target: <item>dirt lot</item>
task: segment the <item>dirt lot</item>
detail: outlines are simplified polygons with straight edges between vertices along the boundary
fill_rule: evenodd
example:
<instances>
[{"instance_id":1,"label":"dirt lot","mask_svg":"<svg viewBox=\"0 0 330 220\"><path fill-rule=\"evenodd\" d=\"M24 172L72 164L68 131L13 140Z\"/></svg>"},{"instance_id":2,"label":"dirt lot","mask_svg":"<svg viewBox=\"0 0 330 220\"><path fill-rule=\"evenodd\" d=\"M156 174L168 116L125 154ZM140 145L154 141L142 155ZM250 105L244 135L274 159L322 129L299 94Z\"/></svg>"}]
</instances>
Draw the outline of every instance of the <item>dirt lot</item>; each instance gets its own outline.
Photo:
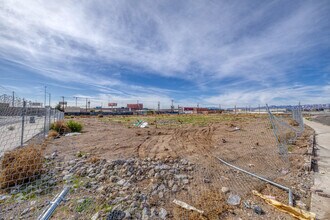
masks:
<instances>
[{"instance_id":1,"label":"dirt lot","mask_svg":"<svg viewBox=\"0 0 330 220\"><path fill-rule=\"evenodd\" d=\"M72 119L80 122L84 125L83 134L75 136L63 136L50 142L46 151L46 155L51 155L56 152L55 164L70 164L63 172L67 170L75 170L73 183L79 185L70 193L66 208L59 208L55 214L55 219L90 219L95 213L99 213L100 218L117 219L122 218L109 218L109 210L130 210L131 219L160 219L166 209L166 219L292 219L287 215L279 212L267 205L260 199L250 193L254 188L264 194L273 196L278 200L287 203L287 193L282 191L224 165L216 158L219 158L245 169L276 181L292 188L295 194L295 199L307 210L309 205L311 178L310 173L302 169L309 139L312 132L308 127L299 139L288 147L289 157L283 157L278 154L277 142L267 115L196 115L194 116L169 116L91 117L87 118L77 117ZM98 176L87 174L82 175L80 167L112 166L111 161L116 164L113 169L116 175L123 179L130 177L130 187L99 196L101 186L115 187L111 180L102 180L92 191L82 186ZM113 201L126 195L135 195L136 193L146 195L146 201L140 203L136 209L131 208L132 204L130 198L120 202L119 208ZM204 215L182 209L172 203L172 199L178 199L204 211ZM89 208L77 213L76 204L80 198L96 203ZM239 195L241 200L238 205L229 205L227 201L231 195ZM133 125L138 120L148 121L148 128L138 128ZM263 211L262 215L258 214L254 207L260 207ZM172 184L173 175L179 181ZM179 190L173 190L175 184L179 185ZM121 174L131 168L128 174ZM118 160L126 161L118 165ZM74 168L74 164L83 164L78 166ZM124 195L119 197L118 192ZM132 176L137 179L132 181Z\"/></svg>"}]
</instances>

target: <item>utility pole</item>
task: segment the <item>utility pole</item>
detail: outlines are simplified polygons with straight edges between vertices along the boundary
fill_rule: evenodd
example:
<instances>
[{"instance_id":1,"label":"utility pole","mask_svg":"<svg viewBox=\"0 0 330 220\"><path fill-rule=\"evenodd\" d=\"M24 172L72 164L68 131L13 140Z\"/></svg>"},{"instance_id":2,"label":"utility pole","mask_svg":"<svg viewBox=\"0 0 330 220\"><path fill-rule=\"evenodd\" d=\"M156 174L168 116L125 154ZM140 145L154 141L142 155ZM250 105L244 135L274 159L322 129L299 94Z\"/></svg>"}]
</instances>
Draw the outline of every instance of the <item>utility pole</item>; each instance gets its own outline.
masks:
<instances>
[{"instance_id":1,"label":"utility pole","mask_svg":"<svg viewBox=\"0 0 330 220\"><path fill-rule=\"evenodd\" d=\"M47 93L49 94L49 106L51 109L51 93Z\"/></svg>"},{"instance_id":2,"label":"utility pole","mask_svg":"<svg viewBox=\"0 0 330 220\"><path fill-rule=\"evenodd\" d=\"M63 111L64 113L65 108L64 97L63 95L62 98Z\"/></svg>"},{"instance_id":3,"label":"utility pole","mask_svg":"<svg viewBox=\"0 0 330 220\"><path fill-rule=\"evenodd\" d=\"M197 103L197 109L199 109L199 103Z\"/></svg>"},{"instance_id":4,"label":"utility pole","mask_svg":"<svg viewBox=\"0 0 330 220\"><path fill-rule=\"evenodd\" d=\"M75 105L77 108L77 98L79 97L74 97L75 99Z\"/></svg>"},{"instance_id":5,"label":"utility pole","mask_svg":"<svg viewBox=\"0 0 330 220\"><path fill-rule=\"evenodd\" d=\"M236 105L234 106L235 112L236 115L237 113Z\"/></svg>"},{"instance_id":6,"label":"utility pole","mask_svg":"<svg viewBox=\"0 0 330 220\"><path fill-rule=\"evenodd\" d=\"M87 111L87 103L88 101L86 97L86 99L86 113Z\"/></svg>"},{"instance_id":7,"label":"utility pole","mask_svg":"<svg viewBox=\"0 0 330 220\"><path fill-rule=\"evenodd\" d=\"M47 86L44 86L44 107L46 107L46 90Z\"/></svg>"},{"instance_id":8,"label":"utility pole","mask_svg":"<svg viewBox=\"0 0 330 220\"><path fill-rule=\"evenodd\" d=\"M171 109L172 113L174 110L174 104L173 106L174 100L172 98L171 103L172 101Z\"/></svg>"},{"instance_id":9,"label":"utility pole","mask_svg":"<svg viewBox=\"0 0 330 220\"><path fill-rule=\"evenodd\" d=\"M160 111L160 101L158 101L158 111Z\"/></svg>"},{"instance_id":10,"label":"utility pole","mask_svg":"<svg viewBox=\"0 0 330 220\"><path fill-rule=\"evenodd\" d=\"M12 97L12 107L14 107L14 99L15 101L14 96L14 91L11 93L13 94Z\"/></svg>"}]
</instances>

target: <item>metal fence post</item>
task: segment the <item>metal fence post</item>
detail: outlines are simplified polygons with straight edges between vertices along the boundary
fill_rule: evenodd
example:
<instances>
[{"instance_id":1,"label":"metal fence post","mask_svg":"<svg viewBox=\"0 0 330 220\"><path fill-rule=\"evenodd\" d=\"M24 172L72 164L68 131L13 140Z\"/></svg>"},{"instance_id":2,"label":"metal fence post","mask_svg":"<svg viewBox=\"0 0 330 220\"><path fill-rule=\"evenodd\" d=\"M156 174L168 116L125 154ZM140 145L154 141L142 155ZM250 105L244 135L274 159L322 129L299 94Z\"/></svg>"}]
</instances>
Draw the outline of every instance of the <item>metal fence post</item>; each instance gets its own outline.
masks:
<instances>
[{"instance_id":1,"label":"metal fence post","mask_svg":"<svg viewBox=\"0 0 330 220\"><path fill-rule=\"evenodd\" d=\"M49 108L49 114L48 127L48 131L50 129L51 121L52 111L50 107Z\"/></svg>"},{"instance_id":2,"label":"metal fence post","mask_svg":"<svg viewBox=\"0 0 330 220\"><path fill-rule=\"evenodd\" d=\"M23 146L24 140L24 130L25 116L26 106L26 102L27 101L23 100L23 106L21 114L22 118L22 122L21 137L21 146Z\"/></svg>"},{"instance_id":3,"label":"metal fence post","mask_svg":"<svg viewBox=\"0 0 330 220\"><path fill-rule=\"evenodd\" d=\"M48 108L44 107L44 115L45 113L44 120L44 137L46 137L46 128L47 114L47 109Z\"/></svg>"}]
</instances>

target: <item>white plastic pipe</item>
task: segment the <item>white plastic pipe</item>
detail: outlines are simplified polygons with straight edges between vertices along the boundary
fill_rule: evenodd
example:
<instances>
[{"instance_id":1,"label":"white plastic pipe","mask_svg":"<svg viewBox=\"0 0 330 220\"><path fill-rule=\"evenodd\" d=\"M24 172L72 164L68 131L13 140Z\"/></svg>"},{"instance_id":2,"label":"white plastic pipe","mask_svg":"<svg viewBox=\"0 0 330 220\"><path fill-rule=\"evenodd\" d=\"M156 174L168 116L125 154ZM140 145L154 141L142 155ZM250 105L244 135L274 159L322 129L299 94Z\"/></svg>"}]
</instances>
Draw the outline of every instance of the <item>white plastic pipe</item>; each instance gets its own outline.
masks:
<instances>
[{"instance_id":1,"label":"white plastic pipe","mask_svg":"<svg viewBox=\"0 0 330 220\"><path fill-rule=\"evenodd\" d=\"M56 198L55 200L51 202L51 206L37 219L39 220L48 220L51 216L59 204L62 202L69 191L70 187L65 187L62 191Z\"/></svg>"}]
</instances>

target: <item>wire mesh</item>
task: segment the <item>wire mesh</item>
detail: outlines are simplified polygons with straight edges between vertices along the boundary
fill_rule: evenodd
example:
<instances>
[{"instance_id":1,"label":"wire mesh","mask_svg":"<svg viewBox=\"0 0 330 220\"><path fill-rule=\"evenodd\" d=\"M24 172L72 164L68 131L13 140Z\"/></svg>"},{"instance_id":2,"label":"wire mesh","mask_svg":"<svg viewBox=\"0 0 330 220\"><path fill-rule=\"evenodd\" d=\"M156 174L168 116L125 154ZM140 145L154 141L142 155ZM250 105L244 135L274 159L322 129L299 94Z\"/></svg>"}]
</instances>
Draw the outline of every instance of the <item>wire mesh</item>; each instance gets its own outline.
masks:
<instances>
[{"instance_id":1,"label":"wire mesh","mask_svg":"<svg viewBox=\"0 0 330 220\"><path fill-rule=\"evenodd\" d=\"M46 139L51 123L57 121L64 119L63 113L56 110L39 106L34 106L33 103L12 95L4 94L0 96L0 200L0 219L36 219L53 196L57 191L56 185L57 181L53 170L54 164L45 158L44 152L47 146ZM45 195L44 199L40 200L40 195Z\"/></svg>"},{"instance_id":2,"label":"wire mesh","mask_svg":"<svg viewBox=\"0 0 330 220\"><path fill-rule=\"evenodd\" d=\"M101 218L116 219L130 218L135 219L167 219L198 219L199 213L180 208L173 200L181 201L205 212L209 219L221 219L227 209L228 195L239 196L240 200L248 201L250 191L264 188L265 183L253 177L224 165L216 158L220 158L231 164L271 180L276 179L290 168L288 145L298 137L303 128L289 124L292 118L297 122L301 117L301 111L293 110L290 114L279 116L269 111L269 115L264 114L224 115L213 117L205 124L204 120L207 116L194 116L193 121L187 116L170 116L150 119L149 124L154 123L155 130L134 127L132 118L124 117L120 118L92 117L79 117L73 119L85 123L87 135L66 138L65 146L51 142L52 149L65 150L65 156L58 158L56 152L44 154L47 143L45 138L52 123L64 119L63 113L49 108L37 108L30 106L28 102L17 98L17 104L11 104L13 99L6 95L1 102L0 139L1 166L0 173L5 178L0 180L5 199L0 201L0 218L7 219L13 218L36 219L48 206L50 202L63 188L64 183L71 186L68 203L55 214L54 219L89 219L96 215L95 219ZM89 152L81 151L87 145L96 145L89 148ZM120 125L114 123L106 124L112 119L120 121ZM139 145L130 153L133 141ZM123 121L129 121L129 125L124 124ZM100 156L109 157L108 161ZM97 136L93 130L102 135ZM106 151L112 151L105 156ZM11 132L10 126L15 127Z\"/></svg>"}]
</instances>

